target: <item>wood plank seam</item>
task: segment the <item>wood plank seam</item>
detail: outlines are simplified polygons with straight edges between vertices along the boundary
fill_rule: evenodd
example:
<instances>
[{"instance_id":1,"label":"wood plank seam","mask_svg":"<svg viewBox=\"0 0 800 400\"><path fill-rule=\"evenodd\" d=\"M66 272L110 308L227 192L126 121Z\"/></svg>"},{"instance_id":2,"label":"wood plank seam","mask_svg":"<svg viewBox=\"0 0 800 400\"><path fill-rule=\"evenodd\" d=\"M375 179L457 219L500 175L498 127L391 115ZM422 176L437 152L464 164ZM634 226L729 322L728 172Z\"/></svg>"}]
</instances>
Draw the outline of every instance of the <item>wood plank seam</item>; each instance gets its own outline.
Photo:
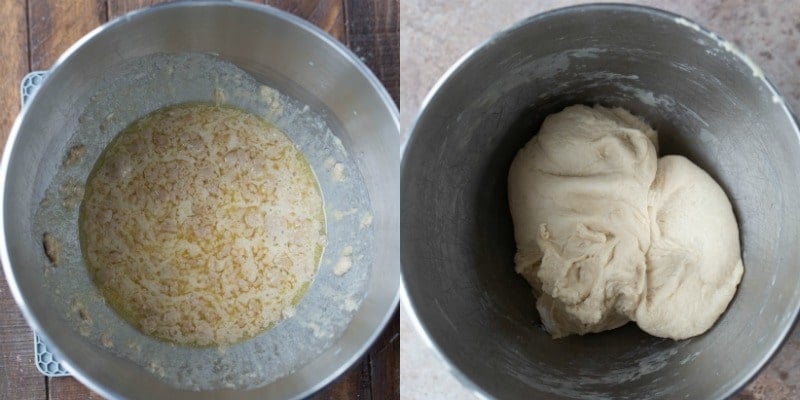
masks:
<instances>
[{"instance_id":1,"label":"wood plank seam","mask_svg":"<svg viewBox=\"0 0 800 400\"><path fill-rule=\"evenodd\" d=\"M112 19L110 15L110 11L109 0L103 0L102 3L101 7L104 9L103 14L105 15L105 19L103 23L106 23Z\"/></svg>"},{"instance_id":2,"label":"wood plank seam","mask_svg":"<svg viewBox=\"0 0 800 400\"><path fill-rule=\"evenodd\" d=\"M348 0L342 0L342 5L344 12L344 31L345 39L344 43L346 47L352 51L350 40L351 35L350 18L350 8Z\"/></svg>"},{"instance_id":3,"label":"wood plank seam","mask_svg":"<svg viewBox=\"0 0 800 400\"><path fill-rule=\"evenodd\" d=\"M25 15L26 31L27 53L27 73L31 72L32 68L31 53L31 31L29 3L29 0L25 0Z\"/></svg>"}]
</instances>

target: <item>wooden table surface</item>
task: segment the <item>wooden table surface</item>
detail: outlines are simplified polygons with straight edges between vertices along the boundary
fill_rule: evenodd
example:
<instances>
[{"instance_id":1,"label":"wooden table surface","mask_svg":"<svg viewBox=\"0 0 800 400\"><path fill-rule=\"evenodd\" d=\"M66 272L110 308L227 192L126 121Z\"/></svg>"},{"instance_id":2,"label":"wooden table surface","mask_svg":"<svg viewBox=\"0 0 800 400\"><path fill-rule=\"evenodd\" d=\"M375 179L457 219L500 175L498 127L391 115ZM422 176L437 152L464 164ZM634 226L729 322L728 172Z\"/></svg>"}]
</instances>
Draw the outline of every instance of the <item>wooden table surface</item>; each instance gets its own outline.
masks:
<instances>
[{"instance_id":1,"label":"wooden table surface","mask_svg":"<svg viewBox=\"0 0 800 400\"><path fill-rule=\"evenodd\" d=\"M19 108L19 82L28 71L48 69L62 52L86 33L109 20L135 9L164 1L129 0L0 0L0 76L3 82L0 94L0 146L4 145ZM261 1L309 20L345 44L364 60L386 87L397 104L399 96L399 0L269 0ZM13 300L4 276L0 273L0 399L45 399L60 400L101 398L73 378L46 378L39 373L35 366L31 331ZM362 359L334 382L315 395L311 399L399 399L399 318L396 312L382 335Z\"/></svg>"}]
</instances>

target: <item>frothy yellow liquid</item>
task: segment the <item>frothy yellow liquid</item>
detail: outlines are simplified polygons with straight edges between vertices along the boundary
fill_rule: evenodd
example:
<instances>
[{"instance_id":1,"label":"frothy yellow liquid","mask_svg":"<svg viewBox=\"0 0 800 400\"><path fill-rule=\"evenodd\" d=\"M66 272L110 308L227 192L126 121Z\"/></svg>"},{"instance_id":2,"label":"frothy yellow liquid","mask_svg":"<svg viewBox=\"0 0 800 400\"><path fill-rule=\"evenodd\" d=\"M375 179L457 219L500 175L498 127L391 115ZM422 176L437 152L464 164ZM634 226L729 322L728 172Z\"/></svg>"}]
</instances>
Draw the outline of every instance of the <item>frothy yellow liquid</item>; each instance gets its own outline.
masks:
<instances>
[{"instance_id":1,"label":"frothy yellow liquid","mask_svg":"<svg viewBox=\"0 0 800 400\"><path fill-rule=\"evenodd\" d=\"M146 334L178 344L202 346L231 344L255 336L291 314L315 275L325 239L323 203L319 187L308 162L283 132L265 121L242 110L206 104L184 104L159 110L125 128L109 145L90 173L80 213L81 247L93 280L114 310Z\"/></svg>"}]
</instances>

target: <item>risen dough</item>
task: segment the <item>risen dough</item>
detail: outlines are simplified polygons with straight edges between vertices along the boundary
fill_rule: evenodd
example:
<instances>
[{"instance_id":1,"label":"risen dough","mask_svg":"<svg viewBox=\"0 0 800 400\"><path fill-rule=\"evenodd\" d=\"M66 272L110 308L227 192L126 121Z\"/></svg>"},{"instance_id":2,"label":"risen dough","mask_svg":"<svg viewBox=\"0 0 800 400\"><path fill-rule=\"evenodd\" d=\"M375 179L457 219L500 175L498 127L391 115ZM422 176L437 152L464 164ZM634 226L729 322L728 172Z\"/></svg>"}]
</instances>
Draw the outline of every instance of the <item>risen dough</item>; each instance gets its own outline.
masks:
<instances>
[{"instance_id":1,"label":"risen dough","mask_svg":"<svg viewBox=\"0 0 800 400\"><path fill-rule=\"evenodd\" d=\"M657 175L657 133L641 120L622 109L592 108L578 105L547 117L538 133L516 156L509 172L509 199L517 241L516 270L530 282L537 297L537 308L548 331L555 337L608 330L640 318L645 322L640 327L654 335L677 338L695 335L707 329L725 309L740 278L741 270L736 223L726 196L711 178L688 161L699 173L685 173L680 167L675 184L671 168L658 174L667 184L651 187ZM651 211L667 210L669 229L662 228L663 235L651 234ZM690 205L694 198L705 199L704 205L718 208L681 212L676 209ZM672 275L672 259L688 260L682 268L688 272L676 280ZM685 228L692 236L682 236L680 224L685 217L694 218L696 225ZM721 230L736 243L708 241L720 235ZM726 289L718 293L687 290L720 287ZM671 193L691 199L672 204ZM739 262L738 275L729 273L734 269L733 258ZM676 310L691 310L691 314L678 317ZM720 244L713 254L706 246ZM694 234L709 234L701 242ZM702 309L711 300L714 306ZM704 257L691 257L698 252ZM686 306L699 301L699 306Z\"/></svg>"},{"instance_id":2,"label":"risen dough","mask_svg":"<svg viewBox=\"0 0 800 400\"><path fill-rule=\"evenodd\" d=\"M647 254L647 291L637 310L635 319L641 329L655 336L682 339L701 334L710 328L727 307L734 294L743 272L740 250L738 228L729 201L721 188L707 173L682 156L666 156L658 160L658 170L651 189L648 203L650 219L651 245Z\"/></svg>"}]
</instances>

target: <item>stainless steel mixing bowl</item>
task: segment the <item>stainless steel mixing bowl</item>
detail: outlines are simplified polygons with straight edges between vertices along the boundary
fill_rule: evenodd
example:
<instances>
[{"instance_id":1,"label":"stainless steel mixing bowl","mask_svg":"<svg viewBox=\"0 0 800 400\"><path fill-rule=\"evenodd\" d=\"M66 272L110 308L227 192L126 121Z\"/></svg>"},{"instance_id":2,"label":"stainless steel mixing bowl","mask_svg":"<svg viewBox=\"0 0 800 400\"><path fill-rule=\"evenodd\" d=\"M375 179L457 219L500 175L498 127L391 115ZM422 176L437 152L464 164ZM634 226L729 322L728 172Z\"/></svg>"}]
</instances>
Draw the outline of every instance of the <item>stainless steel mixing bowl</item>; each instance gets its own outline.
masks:
<instances>
[{"instance_id":1,"label":"stainless steel mixing bowl","mask_svg":"<svg viewBox=\"0 0 800 400\"><path fill-rule=\"evenodd\" d=\"M677 15L644 7L620 5L588 5L557 10L528 19L495 36L460 60L433 89L410 131L401 165L401 257L404 297L421 331L458 377L478 393L490 398L717 399L731 395L752 379L778 349L797 318L800 307L800 227L797 203L800 199L800 132L783 100L753 63L720 37ZM645 118L660 134L661 154L683 153L715 177L730 197L740 225L745 274L733 302L715 326L704 335L679 342L648 336L631 324L611 332L554 340L542 329L529 285L513 271L515 245L506 192L507 171L515 154L535 133L544 117L574 103L621 106Z\"/></svg>"},{"instance_id":2,"label":"stainless steel mixing bowl","mask_svg":"<svg viewBox=\"0 0 800 400\"><path fill-rule=\"evenodd\" d=\"M75 44L55 64L44 83L16 120L5 150L0 173L2 181L1 214L2 263L13 294L28 322L42 335L79 380L106 397L192 399L265 399L296 398L306 396L331 381L362 355L391 316L399 298L399 174L398 149L400 142L397 108L379 82L350 51L311 24L283 12L243 2L200 2L175 3L131 13L95 30ZM45 293L41 236L33 230L32 219L45 187L61 163L60 155L75 131L81 113L102 76L121 63L150 54L177 52L207 53L232 62L263 82L274 86L325 115L362 174L372 207L375 250L366 285L366 296L341 337L328 348L320 348L317 358L269 384L250 390L217 390L198 392L178 389L128 360L118 357L98 344L82 338L51 305L52 297ZM274 353L292 351L284 348L274 348Z\"/></svg>"}]
</instances>

